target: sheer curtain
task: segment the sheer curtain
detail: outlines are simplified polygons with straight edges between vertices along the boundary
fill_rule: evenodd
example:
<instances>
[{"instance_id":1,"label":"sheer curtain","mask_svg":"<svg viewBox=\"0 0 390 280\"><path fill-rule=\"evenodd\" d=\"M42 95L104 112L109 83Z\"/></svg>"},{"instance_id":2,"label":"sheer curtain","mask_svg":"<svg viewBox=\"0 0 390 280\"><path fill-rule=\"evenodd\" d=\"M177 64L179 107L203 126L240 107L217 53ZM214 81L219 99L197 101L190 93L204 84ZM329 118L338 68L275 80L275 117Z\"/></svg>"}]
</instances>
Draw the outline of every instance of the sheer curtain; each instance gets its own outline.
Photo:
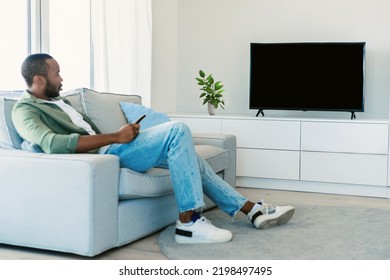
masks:
<instances>
[{"instance_id":1,"label":"sheer curtain","mask_svg":"<svg viewBox=\"0 0 390 280\"><path fill-rule=\"evenodd\" d=\"M50 0L45 8L47 13L47 23L41 33L45 39L45 43L42 47L42 51L50 53L60 64L61 74L64 79L63 84L63 89L67 90L80 87L89 87L91 78L90 33L90 6L89 0ZM42 18L44 21L46 18Z\"/></svg>"},{"instance_id":2,"label":"sheer curtain","mask_svg":"<svg viewBox=\"0 0 390 280\"><path fill-rule=\"evenodd\" d=\"M91 0L91 58L92 79L91 84L93 88L99 91L105 91L128 94L136 94L142 96L143 104L150 107L151 85L152 12L151 9L151 0Z\"/></svg>"}]
</instances>

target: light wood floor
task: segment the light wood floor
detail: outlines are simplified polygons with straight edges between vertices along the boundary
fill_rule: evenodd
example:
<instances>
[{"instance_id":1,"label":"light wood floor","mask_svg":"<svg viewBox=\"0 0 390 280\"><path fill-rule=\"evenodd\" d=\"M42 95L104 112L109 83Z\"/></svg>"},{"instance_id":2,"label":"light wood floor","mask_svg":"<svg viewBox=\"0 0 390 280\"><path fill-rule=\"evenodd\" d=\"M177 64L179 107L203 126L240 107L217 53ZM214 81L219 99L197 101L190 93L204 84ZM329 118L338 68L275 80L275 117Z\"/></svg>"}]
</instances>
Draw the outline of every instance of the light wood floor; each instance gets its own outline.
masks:
<instances>
[{"instance_id":1,"label":"light wood floor","mask_svg":"<svg viewBox=\"0 0 390 280\"><path fill-rule=\"evenodd\" d=\"M323 205L346 206L372 208L385 209L390 210L390 199L337 195L283 191L243 188L236 188L243 194L251 200L255 201L262 199L267 203L283 205L287 204L292 205L296 204ZM163 260L167 258L159 251L157 243L158 232L157 233L125 246L110 250L92 259L115 260L125 260L129 259L140 260ZM48 251L25 248L5 245L0 245L0 260L55 260L74 259L72 260L91 259L71 254L66 254ZM207 218L207 213L204 214Z\"/></svg>"}]
</instances>

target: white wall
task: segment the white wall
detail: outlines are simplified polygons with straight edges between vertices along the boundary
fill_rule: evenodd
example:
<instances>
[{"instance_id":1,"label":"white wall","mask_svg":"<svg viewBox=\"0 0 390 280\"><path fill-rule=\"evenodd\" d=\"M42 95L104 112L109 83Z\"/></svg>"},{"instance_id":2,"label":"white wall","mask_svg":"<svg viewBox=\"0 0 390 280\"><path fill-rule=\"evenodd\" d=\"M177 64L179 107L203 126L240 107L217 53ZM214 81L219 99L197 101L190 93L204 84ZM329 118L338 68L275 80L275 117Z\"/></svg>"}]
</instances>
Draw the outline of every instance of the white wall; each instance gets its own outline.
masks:
<instances>
[{"instance_id":1,"label":"white wall","mask_svg":"<svg viewBox=\"0 0 390 280\"><path fill-rule=\"evenodd\" d=\"M152 103L155 108L166 111L191 112L207 112L198 97L199 93L195 78L199 69L213 73L215 78L222 81L225 85L226 113L241 113L254 115L257 111L249 109L249 42L287 42L310 41L366 41L366 92L365 113L357 113L358 118L388 118L388 93L390 89L390 34L387 30L390 25L390 2L385 0L213 0L153 0L153 52ZM349 117L348 113L265 112L269 115L294 115L305 116L309 114L314 116Z\"/></svg>"},{"instance_id":2,"label":"white wall","mask_svg":"<svg viewBox=\"0 0 390 280\"><path fill-rule=\"evenodd\" d=\"M153 109L167 112L173 112L177 111L177 46L178 8L177 10L178 0L152 0L152 67L151 106Z\"/></svg>"}]
</instances>

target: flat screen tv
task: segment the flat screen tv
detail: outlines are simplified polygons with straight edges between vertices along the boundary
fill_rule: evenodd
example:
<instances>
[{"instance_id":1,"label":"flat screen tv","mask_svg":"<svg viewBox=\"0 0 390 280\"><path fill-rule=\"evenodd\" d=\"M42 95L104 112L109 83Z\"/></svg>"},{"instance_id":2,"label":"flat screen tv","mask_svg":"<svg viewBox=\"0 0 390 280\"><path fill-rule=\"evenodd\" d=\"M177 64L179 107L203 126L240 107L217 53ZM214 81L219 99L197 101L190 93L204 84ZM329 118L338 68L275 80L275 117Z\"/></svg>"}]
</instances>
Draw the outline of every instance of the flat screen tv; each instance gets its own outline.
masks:
<instances>
[{"instance_id":1,"label":"flat screen tv","mask_svg":"<svg viewBox=\"0 0 390 280\"><path fill-rule=\"evenodd\" d=\"M315 111L343 111L352 112L351 117L355 118L355 112L364 112L365 58L365 42L304 42L302 43L251 43L250 50L250 109L258 109L257 116L265 110L292 110Z\"/></svg>"}]
</instances>

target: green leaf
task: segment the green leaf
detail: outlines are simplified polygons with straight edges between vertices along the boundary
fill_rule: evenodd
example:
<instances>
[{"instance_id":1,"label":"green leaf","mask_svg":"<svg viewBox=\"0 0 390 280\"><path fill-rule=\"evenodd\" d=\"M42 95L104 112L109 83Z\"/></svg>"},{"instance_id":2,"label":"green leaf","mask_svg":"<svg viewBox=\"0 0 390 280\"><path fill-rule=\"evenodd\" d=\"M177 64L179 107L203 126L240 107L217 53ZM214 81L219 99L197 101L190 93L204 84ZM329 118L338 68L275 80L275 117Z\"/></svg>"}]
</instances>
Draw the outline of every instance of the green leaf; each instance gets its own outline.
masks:
<instances>
[{"instance_id":1,"label":"green leaf","mask_svg":"<svg viewBox=\"0 0 390 280\"><path fill-rule=\"evenodd\" d=\"M207 80L210 84L214 84L214 80L212 76L213 75L209 75L207 79Z\"/></svg>"},{"instance_id":2,"label":"green leaf","mask_svg":"<svg viewBox=\"0 0 390 280\"><path fill-rule=\"evenodd\" d=\"M199 75L203 78L206 76L204 71L200 70L199 71Z\"/></svg>"},{"instance_id":3,"label":"green leaf","mask_svg":"<svg viewBox=\"0 0 390 280\"><path fill-rule=\"evenodd\" d=\"M199 97L201 98L205 96L206 94L207 93L202 93Z\"/></svg>"},{"instance_id":4,"label":"green leaf","mask_svg":"<svg viewBox=\"0 0 390 280\"><path fill-rule=\"evenodd\" d=\"M223 86L220 81L216 83L215 86L215 90L217 90L217 91L221 89Z\"/></svg>"}]
</instances>

